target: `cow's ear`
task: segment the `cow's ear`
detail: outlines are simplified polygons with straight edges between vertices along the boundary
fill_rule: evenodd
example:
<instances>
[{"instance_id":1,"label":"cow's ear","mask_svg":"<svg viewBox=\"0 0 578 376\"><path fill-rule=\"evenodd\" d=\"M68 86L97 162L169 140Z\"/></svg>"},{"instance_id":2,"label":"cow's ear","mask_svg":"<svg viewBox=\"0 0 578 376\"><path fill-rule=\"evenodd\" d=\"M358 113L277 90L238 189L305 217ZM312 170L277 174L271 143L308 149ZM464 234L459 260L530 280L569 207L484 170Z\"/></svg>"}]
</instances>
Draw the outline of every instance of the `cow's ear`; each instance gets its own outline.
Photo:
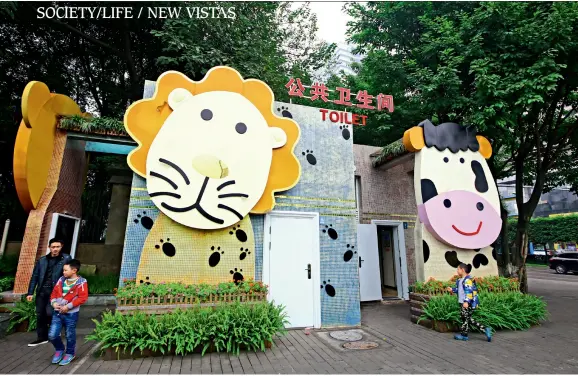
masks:
<instances>
[{"instance_id":1,"label":"cow's ear","mask_svg":"<svg viewBox=\"0 0 578 376\"><path fill-rule=\"evenodd\" d=\"M417 152L425 147L424 135L423 128L418 126L414 126L404 132L403 143L406 149L410 152Z\"/></svg>"},{"instance_id":2,"label":"cow's ear","mask_svg":"<svg viewBox=\"0 0 578 376\"><path fill-rule=\"evenodd\" d=\"M479 144L479 151L482 156L486 159L490 158L492 154L492 148L490 143L485 137L478 135L476 137Z\"/></svg>"}]
</instances>

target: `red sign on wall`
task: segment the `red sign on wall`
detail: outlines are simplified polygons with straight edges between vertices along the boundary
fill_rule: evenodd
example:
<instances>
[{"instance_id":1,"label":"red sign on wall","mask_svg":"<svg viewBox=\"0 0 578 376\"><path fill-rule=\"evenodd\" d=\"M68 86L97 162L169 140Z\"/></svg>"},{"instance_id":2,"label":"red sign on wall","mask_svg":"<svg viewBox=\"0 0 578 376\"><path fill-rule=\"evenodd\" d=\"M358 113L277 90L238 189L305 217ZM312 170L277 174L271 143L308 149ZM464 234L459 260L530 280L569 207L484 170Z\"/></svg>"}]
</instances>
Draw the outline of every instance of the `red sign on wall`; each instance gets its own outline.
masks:
<instances>
[{"instance_id":1,"label":"red sign on wall","mask_svg":"<svg viewBox=\"0 0 578 376\"><path fill-rule=\"evenodd\" d=\"M346 106L372 110L377 108L378 111L387 109L390 113L394 111L393 95L385 95L381 93L376 96L371 95L365 90L358 91L354 98L357 103L353 103L351 90L347 88L338 87L334 90L329 90L325 84L317 82L310 86L309 91L310 97L305 97L306 88L302 83L300 78L291 78L289 82L285 86L288 90L289 96L294 96L302 98L310 98L312 101L321 100L326 103L331 102L335 104ZM339 99L329 100L329 91L334 91L338 93Z\"/></svg>"}]
</instances>

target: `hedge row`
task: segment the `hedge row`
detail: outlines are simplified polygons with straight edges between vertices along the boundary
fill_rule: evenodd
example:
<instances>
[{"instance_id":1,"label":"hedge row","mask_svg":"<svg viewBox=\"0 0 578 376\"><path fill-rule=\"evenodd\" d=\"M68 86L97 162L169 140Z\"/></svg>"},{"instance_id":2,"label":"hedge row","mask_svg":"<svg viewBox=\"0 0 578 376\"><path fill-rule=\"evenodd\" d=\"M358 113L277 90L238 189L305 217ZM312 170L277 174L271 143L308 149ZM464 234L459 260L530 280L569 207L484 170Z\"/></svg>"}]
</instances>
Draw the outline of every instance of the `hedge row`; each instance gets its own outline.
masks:
<instances>
[{"instance_id":1,"label":"hedge row","mask_svg":"<svg viewBox=\"0 0 578 376\"><path fill-rule=\"evenodd\" d=\"M542 244L554 242L571 242L578 241L578 215L569 215L567 216L548 217L540 218L534 218L530 221L529 232L529 240L535 244ZM510 242L514 242L516 231L517 219L513 218L509 220L509 231L508 235Z\"/></svg>"}]
</instances>

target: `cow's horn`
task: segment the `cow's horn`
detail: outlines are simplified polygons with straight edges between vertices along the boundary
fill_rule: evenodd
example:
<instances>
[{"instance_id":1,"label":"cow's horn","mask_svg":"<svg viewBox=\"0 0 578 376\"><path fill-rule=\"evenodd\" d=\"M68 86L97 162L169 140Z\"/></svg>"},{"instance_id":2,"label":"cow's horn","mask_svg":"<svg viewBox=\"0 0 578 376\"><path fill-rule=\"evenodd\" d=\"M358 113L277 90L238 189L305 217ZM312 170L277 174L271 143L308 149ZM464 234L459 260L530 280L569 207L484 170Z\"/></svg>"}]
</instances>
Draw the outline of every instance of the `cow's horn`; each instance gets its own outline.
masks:
<instances>
[{"instance_id":1,"label":"cow's horn","mask_svg":"<svg viewBox=\"0 0 578 376\"><path fill-rule=\"evenodd\" d=\"M482 156L486 159L490 158L492 154L492 148L490 142L485 137L478 135L476 137L479 144L479 151Z\"/></svg>"},{"instance_id":2,"label":"cow's horn","mask_svg":"<svg viewBox=\"0 0 578 376\"><path fill-rule=\"evenodd\" d=\"M414 126L404 132L403 143L406 149L410 152L417 152L425 147L423 128L418 126Z\"/></svg>"}]
</instances>

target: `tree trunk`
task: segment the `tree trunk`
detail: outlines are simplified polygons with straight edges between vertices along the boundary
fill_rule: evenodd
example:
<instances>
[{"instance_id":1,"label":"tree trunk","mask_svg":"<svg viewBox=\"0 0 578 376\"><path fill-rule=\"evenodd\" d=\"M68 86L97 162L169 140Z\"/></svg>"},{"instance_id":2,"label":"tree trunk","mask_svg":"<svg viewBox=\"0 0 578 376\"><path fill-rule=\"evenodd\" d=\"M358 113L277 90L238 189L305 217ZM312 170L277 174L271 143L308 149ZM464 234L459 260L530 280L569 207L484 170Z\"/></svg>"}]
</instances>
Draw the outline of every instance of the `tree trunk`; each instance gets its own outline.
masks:
<instances>
[{"instance_id":1,"label":"tree trunk","mask_svg":"<svg viewBox=\"0 0 578 376\"><path fill-rule=\"evenodd\" d=\"M512 271L513 269L510 252L509 233L508 212L504 206L502 201L500 199L500 207L502 223L502 230L500 236L500 243L501 253L498 258L499 274L504 277L511 277Z\"/></svg>"},{"instance_id":2,"label":"tree trunk","mask_svg":"<svg viewBox=\"0 0 578 376\"><path fill-rule=\"evenodd\" d=\"M527 280L526 265L526 261L528 245L528 237L529 219L527 219L523 216L519 216L518 221L516 233L516 253L517 257L516 263L517 269L517 273L520 284L520 291L524 293L528 292Z\"/></svg>"}]
</instances>

